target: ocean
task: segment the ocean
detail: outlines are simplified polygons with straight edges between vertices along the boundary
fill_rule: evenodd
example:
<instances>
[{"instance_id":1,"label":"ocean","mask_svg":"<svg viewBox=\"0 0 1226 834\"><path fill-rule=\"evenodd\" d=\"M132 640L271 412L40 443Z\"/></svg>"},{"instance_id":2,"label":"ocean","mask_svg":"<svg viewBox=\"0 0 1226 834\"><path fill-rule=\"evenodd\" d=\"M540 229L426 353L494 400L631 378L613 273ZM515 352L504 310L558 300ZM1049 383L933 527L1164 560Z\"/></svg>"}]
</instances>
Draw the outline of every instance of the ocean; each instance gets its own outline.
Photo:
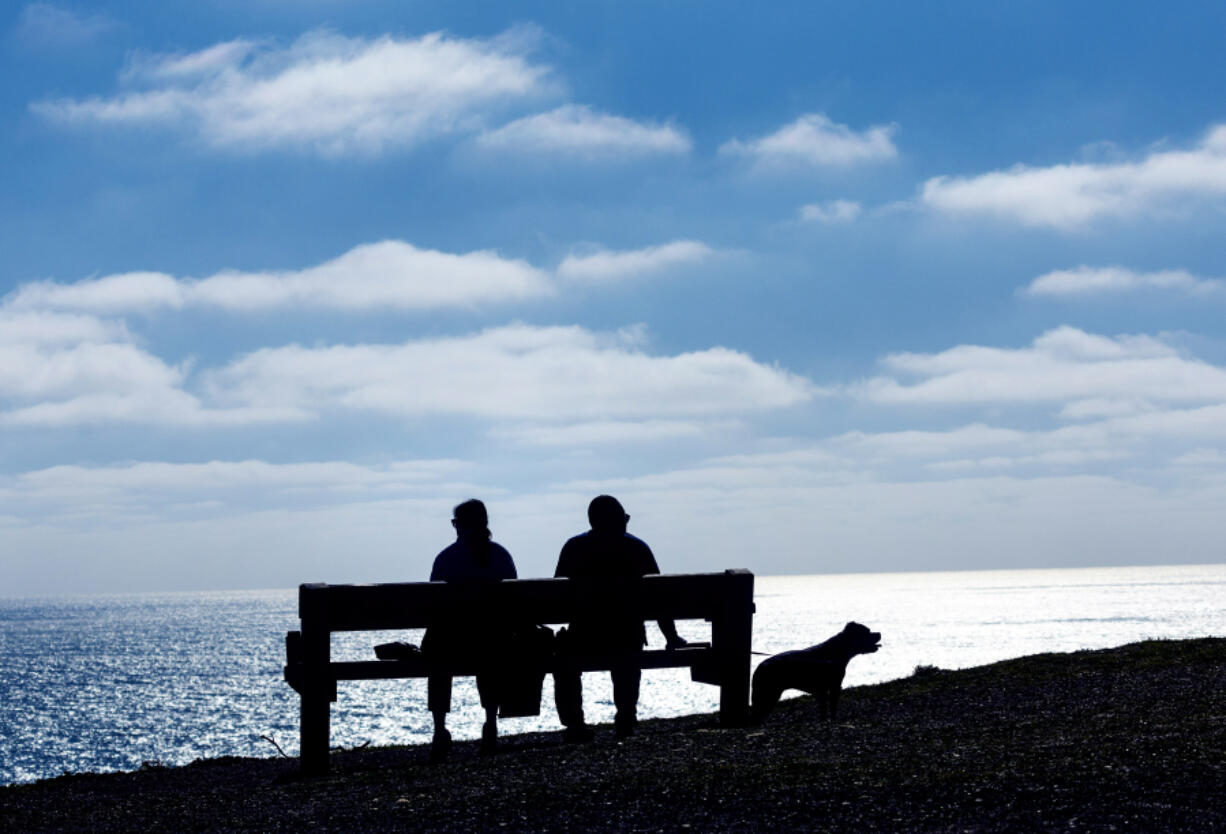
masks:
<instances>
[{"instance_id":1,"label":"ocean","mask_svg":"<svg viewBox=\"0 0 1226 834\"><path fill-rule=\"evenodd\" d=\"M46 598L0 598L0 784L34 781L68 772L133 770L148 762L176 766L202 757L279 755L273 740L289 755L297 754L298 697L282 679L285 631L297 628L296 590L164 593ZM1110 647L1143 639L1226 636L1226 565L767 577L757 577L754 650L768 654L818 643L854 619L884 633L880 652L851 661L846 687L906 677L920 664L955 670L1034 653ZM346 747L427 742L432 729L423 680L342 682L332 718L332 745ZM686 670L657 670L644 673L639 717L664 717L716 710L719 690L690 681ZM471 679L458 679L449 724L457 739L478 738L483 717ZM333 638L334 659L371 659L373 644L397 639L420 642L419 631L341 634ZM585 707L590 722L611 721L613 712L608 676L585 674ZM502 734L558 729L548 678L541 716L502 721ZM709 639L709 625L698 621L678 623L682 636L692 640ZM649 641L661 646L659 630L649 623Z\"/></svg>"}]
</instances>

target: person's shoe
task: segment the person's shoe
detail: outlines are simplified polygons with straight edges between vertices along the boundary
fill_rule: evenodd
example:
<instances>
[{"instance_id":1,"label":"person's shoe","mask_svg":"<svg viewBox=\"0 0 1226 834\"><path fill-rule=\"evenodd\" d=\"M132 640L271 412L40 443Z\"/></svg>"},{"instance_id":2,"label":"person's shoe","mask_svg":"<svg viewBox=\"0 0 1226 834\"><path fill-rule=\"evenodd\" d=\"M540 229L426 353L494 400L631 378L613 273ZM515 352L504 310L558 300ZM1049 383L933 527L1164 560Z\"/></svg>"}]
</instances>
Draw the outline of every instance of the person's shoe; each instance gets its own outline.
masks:
<instances>
[{"instance_id":1,"label":"person's shoe","mask_svg":"<svg viewBox=\"0 0 1226 834\"><path fill-rule=\"evenodd\" d=\"M563 733L563 741L566 743L585 743L593 741L595 735L593 730L587 724L568 726Z\"/></svg>"},{"instance_id":2,"label":"person's shoe","mask_svg":"<svg viewBox=\"0 0 1226 834\"><path fill-rule=\"evenodd\" d=\"M452 744L452 740L450 732L445 729L439 729L434 732L431 746L430 757L430 762L438 762L444 759L450 751Z\"/></svg>"},{"instance_id":3,"label":"person's shoe","mask_svg":"<svg viewBox=\"0 0 1226 834\"><path fill-rule=\"evenodd\" d=\"M498 745L497 727L493 724L487 723L483 726L482 737L479 749L480 755L488 755L496 752Z\"/></svg>"}]
</instances>

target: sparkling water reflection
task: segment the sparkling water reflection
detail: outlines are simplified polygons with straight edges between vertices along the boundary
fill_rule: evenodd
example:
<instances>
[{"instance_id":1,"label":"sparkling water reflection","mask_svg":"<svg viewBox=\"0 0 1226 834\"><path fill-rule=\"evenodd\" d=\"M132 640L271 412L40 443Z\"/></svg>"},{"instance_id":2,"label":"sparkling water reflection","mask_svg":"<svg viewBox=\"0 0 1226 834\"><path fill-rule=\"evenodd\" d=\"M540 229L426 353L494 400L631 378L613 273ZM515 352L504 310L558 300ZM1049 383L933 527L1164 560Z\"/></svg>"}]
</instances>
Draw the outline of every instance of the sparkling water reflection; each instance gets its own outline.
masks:
<instances>
[{"instance_id":1,"label":"sparkling water reflection","mask_svg":"<svg viewBox=\"0 0 1226 834\"><path fill-rule=\"evenodd\" d=\"M281 680L285 631L297 626L294 590L0 600L0 783L29 781L71 771L131 770L150 760L172 765L220 755L277 755L267 735L293 756L297 748L297 695ZM754 649L768 654L821 641L854 618L884 633L881 652L856 659L849 668L847 686L906 677L919 663L955 669L1041 652L1107 647L1147 638L1178 638L1226 634L1226 616L1222 604L1226 566L773 577L757 579ZM421 743L428 740L432 725L425 707L425 681L342 682L333 713L333 745ZM646 672L639 709L645 718L715 711L719 690L690 682L684 670ZM478 738L481 713L471 680L458 680L450 725L457 738ZM419 642L420 632L386 632L336 635L332 652L337 659L370 658L373 643L397 639ZM585 703L590 721L610 721L613 709L607 674L585 675ZM503 733L558 729L548 678L542 716L504 721ZM709 626L696 622L679 624L683 637L708 640ZM649 640L662 644L659 631L649 626Z\"/></svg>"}]
</instances>

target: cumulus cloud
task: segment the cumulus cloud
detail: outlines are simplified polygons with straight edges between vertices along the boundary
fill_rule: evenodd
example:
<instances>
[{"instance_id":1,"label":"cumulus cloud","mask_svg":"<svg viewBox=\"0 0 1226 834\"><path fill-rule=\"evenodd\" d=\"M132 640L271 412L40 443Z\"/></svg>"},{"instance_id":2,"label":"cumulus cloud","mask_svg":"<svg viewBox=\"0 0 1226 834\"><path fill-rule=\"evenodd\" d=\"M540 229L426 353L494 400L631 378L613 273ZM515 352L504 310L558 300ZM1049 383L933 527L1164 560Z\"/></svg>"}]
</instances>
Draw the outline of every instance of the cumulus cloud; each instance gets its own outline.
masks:
<instances>
[{"instance_id":1,"label":"cumulus cloud","mask_svg":"<svg viewBox=\"0 0 1226 834\"><path fill-rule=\"evenodd\" d=\"M771 134L751 140L732 139L719 149L725 154L749 158L761 165L773 167L817 166L822 167L841 167L894 159L899 154L893 141L896 125L877 125L858 133L846 125L835 123L822 113L811 113L801 117Z\"/></svg>"},{"instance_id":2,"label":"cumulus cloud","mask_svg":"<svg viewBox=\"0 0 1226 834\"><path fill-rule=\"evenodd\" d=\"M853 221L861 214L862 209L858 201L836 200L823 203L808 204L802 207L800 211L801 220L808 222L831 223L843 223Z\"/></svg>"},{"instance_id":3,"label":"cumulus cloud","mask_svg":"<svg viewBox=\"0 0 1226 834\"><path fill-rule=\"evenodd\" d=\"M676 267L700 263L716 256L716 251L702 242L690 240L681 240L635 250L613 251L600 248L584 254L572 254L563 259L557 270L558 276L564 280L591 283L605 283L660 272Z\"/></svg>"},{"instance_id":4,"label":"cumulus cloud","mask_svg":"<svg viewBox=\"0 0 1226 834\"><path fill-rule=\"evenodd\" d=\"M525 301L555 295L565 283L605 284L701 263L719 255L717 250L699 241L681 240L635 250L615 251L599 248L565 257L553 275L522 260L507 258L488 250L456 254L418 248L402 241L391 240L358 246L334 259L305 269L255 272L227 270L199 280L156 272L129 272L65 283L48 280L25 283L4 298L0 313L23 314L27 323L39 311L57 314L55 327L102 327L95 318L69 319L65 313L81 313L98 316L209 308L241 313L287 308L357 311L471 308ZM36 328L45 333L52 323L50 318Z\"/></svg>"},{"instance_id":5,"label":"cumulus cloud","mask_svg":"<svg viewBox=\"0 0 1226 834\"><path fill-rule=\"evenodd\" d=\"M63 124L165 127L194 135L213 147L244 151L295 147L325 154L376 153L389 146L410 147L442 134L480 129L485 115L503 109L508 103L534 100L548 89L549 69L528 60L529 39L512 35L492 40L462 39L435 32L412 40L385 36L374 39L350 38L314 31L286 47L243 40L222 43L188 55L155 55L137 59L119 80L126 89L113 96L42 101L31 105L36 113Z\"/></svg>"},{"instance_id":6,"label":"cumulus cloud","mask_svg":"<svg viewBox=\"0 0 1226 834\"><path fill-rule=\"evenodd\" d=\"M1104 267L1082 266L1074 269L1052 271L1036 278L1024 289L1024 294L1032 296L1063 297L1082 297L1149 290L1160 290L1203 296L1226 292L1226 280L1200 278L1182 270L1166 270L1154 272L1139 272L1116 266Z\"/></svg>"},{"instance_id":7,"label":"cumulus cloud","mask_svg":"<svg viewBox=\"0 0 1226 834\"><path fill-rule=\"evenodd\" d=\"M303 418L300 412L243 408L214 410L204 406L198 398L182 389L188 373L188 363L170 364L136 344L124 325L78 314L68 315L42 311L26 312L0 309L0 426L61 426L110 422L131 422L149 424L225 425Z\"/></svg>"},{"instance_id":8,"label":"cumulus cloud","mask_svg":"<svg viewBox=\"0 0 1226 834\"><path fill-rule=\"evenodd\" d=\"M1219 198L1226 194L1226 124L1213 127L1199 143L1187 150L1156 150L1138 161L1109 163L1073 163L1038 168L1019 165L1012 168L969 177L938 177L928 180L921 188L920 200L932 209L950 214L987 215L1028 226L1075 231L1103 218L1138 216L1181 205L1198 198Z\"/></svg>"},{"instance_id":9,"label":"cumulus cloud","mask_svg":"<svg viewBox=\"0 0 1226 834\"><path fill-rule=\"evenodd\" d=\"M571 421L685 417L752 412L786 407L808 401L815 393L810 383L794 374L759 363L739 352L720 347L672 356L652 356L639 348L639 334L598 334L579 327L537 327L515 325L490 329L468 336L411 341L401 344L271 348L255 351L208 375L208 390L218 403L260 409L350 410L405 417L450 414L484 418Z\"/></svg>"},{"instance_id":10,"label":"cumulus cloud","mask_svg":"<svg viewBox=\"0 0 1226 834\"><path fill-rule=\"evenodd\" d=\"M1226 370L1194 358L1181 356L1175 348L1151 336L1099 336L1066 326L1042 334L1029 347L1016 349L964 345L934 354L901 353L887 356L882 363L900 377L878 377L852 387L855 395L878 403L947 405L966 404L1042 403L1097 399L1191 404L1226 401Z\"/></svg>"},{"instance_id":11,"label":"cumulus cloud","mask_svg":"<svg viewBox=\"0 0 1226 834\"><path fill-rule=\"evenodd\" d=\"M520 260L506 259L489 250L455 254L417 248L407 243L391 240L361 245L332 260L303 270L259 272L224 271L203 279L180 278L157 272L132 272L66 284L48 281L27 283L6 297L4 307L11 310L70 310L102 314L210 307L239 312L288 307L358 310L383 309L424 310L518 301L547 295L554 291L548 275Z\"/></svg>"},{"instance_id":12,"label":"cumulus cloud","mask_svg":"<svg viewBox=\"0 0 1226 834\"><path fill-rule=\"evenodd\" d=\"M125 342L131 339L126 327L120 322L107 321L88 315L67 314L47 311L29 311L13 310L0 306L0 349L10 346L43 347L54 345L85 343Z\"/></svg>"},{"instance_id":13,"label":"cumulus cloud","mask_svg":"<svg viewBox=\"0 0 1226 834\"><path fill-rule=\"evenodd\" d=\"M664 154L685 154L691 149L691 141L685 132L673 126L639 122L623 117L598 112L581 105L566 105L549 112L525 117L483 134L477 140L478 146L486 150L533 154L568 155L585 157L622 158Z\"/></svg>"},{"instance_id":14,"label":"cumulus cloud","mask_svg":"<svg viewBox=\"0 0 1226 834\"><path fill-rule=\"evenodd\" d=\"M125 331L98 322L91 330L80 316L60 320L43 312L23 324L17 313L5 316L33 335L0 341L0 424L15 426L61 426L97 423L129 423L192 426L230 426L313 419L327 412L345 411L401 418L440 415L546 422L563 426L559 437L615 440L689 433L685 420L779 409L808 401L817 392L806 379L721 347L665 357L647 353L640 327L606 335L575 327L506 326L466 336L416 340L398 344L365 344L324 347L285 346L258 350L217 368L195 371L187 361L172 365L128 339ZM519 431L524 442L541 442L540 426ZM45 334L37 333L37 322L48 322Z\"/></svg>"}]
</instances>

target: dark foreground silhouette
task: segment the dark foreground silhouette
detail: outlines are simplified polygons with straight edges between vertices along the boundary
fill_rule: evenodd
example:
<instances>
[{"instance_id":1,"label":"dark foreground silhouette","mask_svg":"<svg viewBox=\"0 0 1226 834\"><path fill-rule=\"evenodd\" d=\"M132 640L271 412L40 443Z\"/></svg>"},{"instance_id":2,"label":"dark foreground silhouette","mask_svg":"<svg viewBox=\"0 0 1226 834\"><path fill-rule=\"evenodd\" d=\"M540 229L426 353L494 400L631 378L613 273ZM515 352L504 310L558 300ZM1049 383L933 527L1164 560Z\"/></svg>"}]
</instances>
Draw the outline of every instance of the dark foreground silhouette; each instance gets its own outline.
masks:
<instances>
[{"instance_id":1,"label":"dark foreground silhouette","mask_svg":"<svg viewBox=\"0 0 1226 834\"><path fill-rule=\"evenodd\" d=\"M841 689L848 663L854 655L878 652L881 635L856 622L848 622L842 632L818 645L803 649L777 654L760 663L752 678L752 721L760 724L775 707L784 691L794 689L807 693L817 700L821 719L833 720L836 716Z\"/></svg>"},{"instance_id":2,"label":"dark foreground silhouette","mask_svg":"<svg viewBox=\"0 0 1226 834\"><path fill-rule=\"evenodd\" d=\"M436 760L446 755L451 745L451 735L444 724L450 711L453 675L449 665L469 658L482 670L476 675L477 690L486 716L482 736L482 750L489 754L497 747L497 720L501 693L507 673L501 660L505 652L504 638L509 624L488 621L480 611L457 610L426 630L422 649L438 666L428 679L428 706L434 721L432 753ZM456 541L438 554L433 564L429 581L486 583L517 578L517 571L510 553L491 538L487 509L481 500L470 499L454 507L451 523L456 532Z\"/></svg>"},{"instance_id":3,"label":"dark foreground silhouette","mask_svg":"<svg viewBox=\"0 0 1226 834\"><path fill-rule=\"evenodd\" d=\"M618 658L610 670L616 714L615 723L619 737L632 736L637 726L637 712L641 675L639 656L647 641L644 622L624 600L617 600L614 605L595 607L574 620L559 635L558 645L561 658L595 651ZM562 548L554 577L600 580L636 579L660 573L654 554L646 543L626 531L630 517L617 499L609 495L599 495L588 506L589 530L568 540ZM555 701L559 719L566 729L564 735L569 742L591 741L593 732L586 724L583 708L581 673L577 667L564 664L554 673ZM679 637L673 619L664 618L657 621L669 649L683 647L687 642Z\"/></svg>"},{"instance_id":4,"label":"dark foreground silhouette","mask_svg":"<svg viewBox=\"0 0 1226 834\"><path fill-rule=\"evenodd\" d=\"M327 778L285 781L297 768L296 760L231 758L125 774L68 776L33 785L0 788L0 831L336 831L824 831L839 832L1226 831L1226 688L1226 638L1181 641L1153 641L1102 651L1042 655L959 671L933 671L893 682L845 690L839 722L815 722L808 697L781 702L762 729L719 729L714 715L641 721L638 734L618 743L611 726L597 726L594 745L564 745L555 733L503 736L499 754L480 758L478 741L460 741L443 765L428 764L428 746L341 752ZM260 729L234 726L234 734Z\"/></svg>"}]
</instances>

